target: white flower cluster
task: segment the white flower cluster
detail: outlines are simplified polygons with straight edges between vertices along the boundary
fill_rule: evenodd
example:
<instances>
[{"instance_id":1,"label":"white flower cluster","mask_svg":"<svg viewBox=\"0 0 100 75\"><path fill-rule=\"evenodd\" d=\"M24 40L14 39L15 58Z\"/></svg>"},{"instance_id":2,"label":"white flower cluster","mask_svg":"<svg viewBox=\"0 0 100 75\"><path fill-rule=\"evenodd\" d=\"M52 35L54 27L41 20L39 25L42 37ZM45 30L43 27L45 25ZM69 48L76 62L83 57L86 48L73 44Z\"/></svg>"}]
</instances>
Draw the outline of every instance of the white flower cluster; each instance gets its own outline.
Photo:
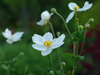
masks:
<instances>
[{"instance_id":1,"label":"white flower cluster","mask_svg":"<svg viewBox=\"0 0 100 75\"><path fill-rule=\"evenodd\" d=\"M32 45L33 48L37 50L41 51L42 56L45 56L51 53L53 49L57 48L63 45L65 43L63 42L65 38L65 35L63 34L57 38L53 38L53 37L52 33L48 32L46 33L42 36L38 35L39 34L35 34L32 36L32 40L35 44ZM86 1L84 4L84 5L81 9L76 3L72 3L72 2L68 4L69 9L72 11L69 15L66 20L66 24L67 23L74 17L75 12L78 12L85 11L91 8L93 4L91 3L90 5L89 2ZM21 38L24 33L25 32L17 32L13 34L11 32L7 27L5 30L5 32L2 32L3 36L7 39L6 42L10 44L14 43L12 42L16 42L20 40L21 40ZM38 23L37 21L37 25L38 25L42 26L47 24L48 23L50 19L53 14L54 13L50 13L46 10L47 11L43 11L41 14L41 19Z\"/></svg>"}]
</instances>

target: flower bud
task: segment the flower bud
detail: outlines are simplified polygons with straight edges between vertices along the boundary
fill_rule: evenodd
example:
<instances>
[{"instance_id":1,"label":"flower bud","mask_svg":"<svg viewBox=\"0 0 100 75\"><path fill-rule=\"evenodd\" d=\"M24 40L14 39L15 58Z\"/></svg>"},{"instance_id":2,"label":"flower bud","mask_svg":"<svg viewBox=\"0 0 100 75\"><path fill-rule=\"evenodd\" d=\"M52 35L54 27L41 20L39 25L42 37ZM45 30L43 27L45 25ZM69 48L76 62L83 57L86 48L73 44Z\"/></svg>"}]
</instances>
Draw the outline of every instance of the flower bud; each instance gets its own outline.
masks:
<instances>
[{"instance_id":1,"label":"flower bud","mask_svg":"<svg viewBox=\"0 0 100 75\"><path fill-rule=\"evenodd\" d=\"M64 66L67 64L65 62L61 62L61 65Z\"/></svg>"},{"instance_id":2,"label":"flower bud","mask_svg":"<svg viewBox=\"0 0 100 75\"><path fill-rule=\"evenodd\" d=\"M88 24L85 24L85 28L90 28L90 24L86 23Z\"/></svg>"},{"instance_id":3,"label":"flower bud","mask_svg":"<svg viewBox=\"0 0 100 75\"><path fill-rule=\"evenodd\" d=\"M76 21L79 21L79 18L76 18Z\"/></svg>"},{"instance_id":4,"label":"flower bud","mask_svg":"<svg viewBox=\"0 0 100 75\"><path fill-rule=\"evenodd\" d=\"M52 13L56 13L56 9L54 8L52 8L51 11Z\"/></svg>"},{"instance_id":5,"label":"flower bud","mask_svg":"<svg viewBox=\"0 0 100 75\"><path fill-rule=\"evenodd\" d=\"M90 18L89 21L92 22L95 20L92 18Z\"/></svg>"},{"instance_id":6,"label":"flower bud","mask_svg":"<svg viewBox=\"0 0 100 75\"><path fill-rule=\"evenodd\" d=\"M54 72L52 71L50 71L50 74L54 75Z\"/></svg>"},{"instance_id":7,"label":"flower bud","mask_svg":"<svg viewBox=\"0 0 100 75\"><path fill-rule=\"evenodd\" d=\"M79 30L83 30L83 25L80 25L78 26Z\"/></svg>"},{"instance_id":8,"label":"flower bud","mask_svg":"<svg viewBox=\"0 0 100 75\"><path fill-rule=\"evenodd\" d=\"M61 33L59 32L57 32L57 36L60 36Z\"/></svg>"}]
</instances>

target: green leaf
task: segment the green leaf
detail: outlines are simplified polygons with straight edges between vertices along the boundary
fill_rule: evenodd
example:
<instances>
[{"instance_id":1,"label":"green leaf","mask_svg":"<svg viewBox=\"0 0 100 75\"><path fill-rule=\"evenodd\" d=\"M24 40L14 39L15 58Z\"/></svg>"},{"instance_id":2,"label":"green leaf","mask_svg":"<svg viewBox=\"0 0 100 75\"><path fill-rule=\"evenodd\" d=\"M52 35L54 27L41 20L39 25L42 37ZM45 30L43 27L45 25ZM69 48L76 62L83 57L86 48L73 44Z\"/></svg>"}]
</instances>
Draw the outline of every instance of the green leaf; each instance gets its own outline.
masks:
<instances>
[{"instance_id":1,"label":"green leaf","mask_svg":"<svg viewBox=\"0 0 100 75\"><path fill-rule=\"evenodd\" d=\"M78 61L82 60L86 57L82 56L79 56L79 55L75 57L75 60Z\"/></svg>"}]
</instances>

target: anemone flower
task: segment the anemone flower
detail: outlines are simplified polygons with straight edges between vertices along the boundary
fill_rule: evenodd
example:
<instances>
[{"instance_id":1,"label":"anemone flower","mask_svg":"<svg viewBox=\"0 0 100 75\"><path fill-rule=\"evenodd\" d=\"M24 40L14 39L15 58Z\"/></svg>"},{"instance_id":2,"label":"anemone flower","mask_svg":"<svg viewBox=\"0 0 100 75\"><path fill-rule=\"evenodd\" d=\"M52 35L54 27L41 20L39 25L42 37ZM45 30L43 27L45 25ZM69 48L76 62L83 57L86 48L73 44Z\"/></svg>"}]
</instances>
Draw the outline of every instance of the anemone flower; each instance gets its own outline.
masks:
<instances>
[{"instance_id":1,"label":"anemone flower","mask_svg":"<svg viewBox=\"0 0 100 75\"><path fill-rule=\"evenodd\" d=\"M44 11L44 13L43 11L41 15L41 19L38 23L37 21L37 25L38 25L42 26L47 24L53 14L54 13L49 13L48 11Z\"/></svg>"},{"instance_id":2,"label":"anemone flower","mask_svg":"<svg viewBox=\"0 0 100 75\"><path fill-rule=\"evenodd\" d=\"M13 34L11 32L7 27L5 30L5 32L2 32L3 36L7 39L6 42L10 44L14 43L12 42L16 42L20 40L21 40L21 38L24 32L17 32Z\"/></svg>"},{"instance_id":3,"label":"anemone flower","mask_svg":"<svg viewBox=\"0 0 100 75\"><path fill-rule=\"evenodd\" d=\"M52 33L48 32L44 34L43 37L39 35L35 34L32 36L32 39L35 44L32 45L33 48L39 51L41 51L41 55L44 56L45 56L51 53L53 49L57 48L63 45L65 43L63 42L65 38L65 35L63 34L57 38L53 39L53 37Z\"/></svg>"},{"instance_id":4,"label":"anemone flower","mask_svg":"<svg viewBox=\"0 0 100 75\"><path fill-rule=\"evenodd\" d=\"M68 4L69 9L73 11L69 14L69 15L66 20L66 23L68 23L74 16L76 10L78 12L85 11L91 8L93 4L91 3L90 5L89 2L86 1L84 4L84 5L81 9L76 3L72 3L72 2Z\"/></svg>"}]
</instances>

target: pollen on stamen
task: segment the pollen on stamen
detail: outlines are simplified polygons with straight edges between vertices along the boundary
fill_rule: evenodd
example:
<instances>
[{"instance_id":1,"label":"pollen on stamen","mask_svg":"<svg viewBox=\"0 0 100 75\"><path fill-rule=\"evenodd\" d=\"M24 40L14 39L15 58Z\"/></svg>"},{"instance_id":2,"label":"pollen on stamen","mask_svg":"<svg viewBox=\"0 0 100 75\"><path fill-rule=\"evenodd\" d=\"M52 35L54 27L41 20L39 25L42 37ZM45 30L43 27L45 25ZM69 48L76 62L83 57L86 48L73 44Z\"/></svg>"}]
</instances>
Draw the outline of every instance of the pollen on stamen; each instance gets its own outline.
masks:
<instances>
[{"instance_id":1,"label":"pollen on stamen","mask_svg":"<svg viewBox=\"0 0 100 75\"><path fill-rule=\"evenodd\" d=\"M44 44L46 47L51 46L53 42L49 40L50 41L45 41Z\"/></svg>"},{"instance_id":2,"label":"pollen on stamen","mask_svg":"<svg viewBox=\"0 0 100 75\"><path fill-rule=\"evenodd\" d=\"M78 6L73 8L76 10L80 8L79 6Z\"/></svg>"}]
</instances>

